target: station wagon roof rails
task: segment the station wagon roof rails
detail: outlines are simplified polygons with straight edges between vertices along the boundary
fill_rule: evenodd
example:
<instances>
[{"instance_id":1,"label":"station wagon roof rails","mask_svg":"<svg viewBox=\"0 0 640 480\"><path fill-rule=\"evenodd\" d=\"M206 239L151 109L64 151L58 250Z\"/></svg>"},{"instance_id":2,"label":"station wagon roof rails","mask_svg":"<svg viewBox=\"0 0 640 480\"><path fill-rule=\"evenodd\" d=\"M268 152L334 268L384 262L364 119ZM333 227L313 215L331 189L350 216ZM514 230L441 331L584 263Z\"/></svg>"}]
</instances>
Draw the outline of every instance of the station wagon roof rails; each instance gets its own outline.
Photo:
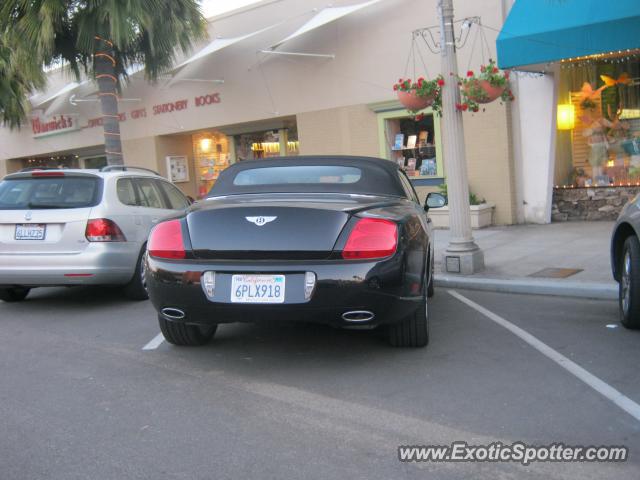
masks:
<instances>
[{"instance_id":1,"label":"station wagon roof rails","mask_svg":"<svg viewBox=\"0 0 640 480\"><path fill-rule=\"evenodd\" d=\"M100 172L108 172L117 170L122 171L137 170L152 173L156 175L161 176L158 172L148 168L132 166L118 165L109 165L111 166L106 166L100 169Z\"/></svg>"}]
</instances>

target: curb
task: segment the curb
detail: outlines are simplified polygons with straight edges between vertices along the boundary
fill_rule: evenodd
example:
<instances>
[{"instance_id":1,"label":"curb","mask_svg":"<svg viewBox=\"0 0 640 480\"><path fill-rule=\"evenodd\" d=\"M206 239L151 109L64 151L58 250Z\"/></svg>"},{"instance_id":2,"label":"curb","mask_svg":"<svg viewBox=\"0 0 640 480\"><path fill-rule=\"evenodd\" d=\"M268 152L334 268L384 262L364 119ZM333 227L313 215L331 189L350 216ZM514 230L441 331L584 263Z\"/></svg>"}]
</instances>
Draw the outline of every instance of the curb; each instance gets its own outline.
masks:
<instances>
[{"instance_id":1,"label":"curb","mask_svg":"<svg viewBox=\"0 0 640 480\"><path fill-rule=\"evenodd\" d=\"M471 277L440 275L436 274L434 278L435 286L449 288L456 288L508 293L543 295L609 300L618 300L618 287L616 283L578 282L564 282L549 280L513 279L478 277Z\"/></svg>"}]
</instances>

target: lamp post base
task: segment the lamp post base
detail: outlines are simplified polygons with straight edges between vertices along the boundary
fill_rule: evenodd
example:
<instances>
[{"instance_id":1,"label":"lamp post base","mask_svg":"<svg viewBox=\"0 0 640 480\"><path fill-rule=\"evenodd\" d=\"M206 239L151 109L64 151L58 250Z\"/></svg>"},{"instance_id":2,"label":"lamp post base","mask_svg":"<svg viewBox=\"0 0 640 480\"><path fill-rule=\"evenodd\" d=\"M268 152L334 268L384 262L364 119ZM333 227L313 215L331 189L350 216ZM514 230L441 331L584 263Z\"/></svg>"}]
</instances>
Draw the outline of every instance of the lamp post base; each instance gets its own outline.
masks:
<instances>
[{"instance_id":1,"label":"lamp post base","mask_svg":"<svg viewBox=\"0 0 640 480\"><path fill-rule=\"evenodd\" d=\"M470 275L484 270L484 257L483 253L475 243L471 242L471 244L466 246L468 248L456 248L456 246L450 244L443 254L442 263L442 269L443 273L463 275Z\"/></svg>"}]
</instances>

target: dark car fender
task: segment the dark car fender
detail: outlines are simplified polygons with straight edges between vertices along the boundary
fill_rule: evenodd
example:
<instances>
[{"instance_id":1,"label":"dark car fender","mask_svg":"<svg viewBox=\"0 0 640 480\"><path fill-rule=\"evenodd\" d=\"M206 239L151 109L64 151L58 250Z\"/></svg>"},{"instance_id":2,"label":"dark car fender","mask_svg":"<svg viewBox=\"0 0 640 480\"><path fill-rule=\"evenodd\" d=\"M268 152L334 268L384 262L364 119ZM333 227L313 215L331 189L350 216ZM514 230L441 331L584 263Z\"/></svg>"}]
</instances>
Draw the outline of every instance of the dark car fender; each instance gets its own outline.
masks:
<instances>
[{"instance_id":1,"label":"dark car fender","mask_svg":"<svg viewBox=\"0 0 640 480\"><path fill-rule=\"evenodd\" d=\"M427 266L429 262L430 239L420 215L424 215L422 211L410 204L397 205L369 210L360 213L358 217L380 217L395 221L398 225L398 253L403 256L402 282L405 287L404 296L412 296L426 292L427 284ZM345 228L346 235L342 235L338 242L344 238L346 242L350 228L349 222ZM337 242L336 251L342 246ZM357 217L352 220L357 221Z\"/></svg>"}]
</instances>

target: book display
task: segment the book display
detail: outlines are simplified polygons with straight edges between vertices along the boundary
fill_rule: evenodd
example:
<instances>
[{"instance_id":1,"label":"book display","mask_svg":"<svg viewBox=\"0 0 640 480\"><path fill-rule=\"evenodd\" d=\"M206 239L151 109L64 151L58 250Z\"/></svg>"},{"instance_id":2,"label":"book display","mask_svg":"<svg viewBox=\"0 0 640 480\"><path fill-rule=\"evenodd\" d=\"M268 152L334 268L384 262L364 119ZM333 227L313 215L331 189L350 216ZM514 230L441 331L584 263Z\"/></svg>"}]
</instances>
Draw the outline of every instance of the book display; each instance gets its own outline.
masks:
<instances>
[{"instance_id":1,"label":"book display","mask_svg":"<svg viewBox=\"0 0 640 480\"><path fill-rule=\"evenodd\" d=\"M438 175L436 148L433 142L434 136L433 116L426 114L422 120L415 120L411 118L404 118L387 120L387 133L390 145L390 159L398 163L409 177L432 177Z\"/></svg>"},{"instance_id":2,"label":"book display","mask_svg":"<svg viewBox=\"0 0 640 480\"><path fill-rule=\"evenodd\" d=\"M194 154L197 180L198 184L198 193L201 198L209 191L217 179L221 171L230 166L229 142L226 136L218 133L206 133L193 134Z\"/></svg>"}]
</instances>

